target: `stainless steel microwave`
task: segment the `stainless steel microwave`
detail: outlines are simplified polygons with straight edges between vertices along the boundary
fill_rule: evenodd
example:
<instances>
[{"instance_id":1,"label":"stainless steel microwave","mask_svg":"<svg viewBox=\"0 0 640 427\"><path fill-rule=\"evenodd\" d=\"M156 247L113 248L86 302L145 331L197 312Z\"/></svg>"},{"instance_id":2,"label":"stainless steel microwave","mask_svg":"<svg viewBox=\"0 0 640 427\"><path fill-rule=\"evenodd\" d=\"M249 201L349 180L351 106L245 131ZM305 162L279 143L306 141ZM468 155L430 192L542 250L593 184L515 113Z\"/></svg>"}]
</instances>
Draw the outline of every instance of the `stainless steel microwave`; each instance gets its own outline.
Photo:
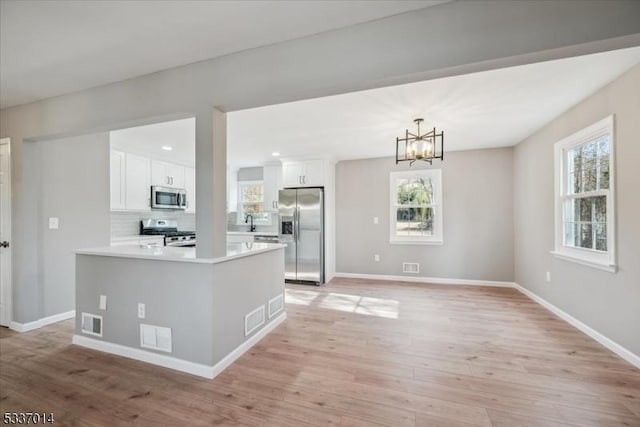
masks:
<instances>
[{"instance_id":1,"label":"stainless steel microwave","mask_svg":"<svg viewBox=\"0 0 640 427\"><path fill-rule=\"evenodd\" d=\"M183 210L187 209L188 204L187 199L187 194L185 189L181 189L159 186L151 186L151 207L157 209L166 209Z\"/></svg>"}]
</instances>

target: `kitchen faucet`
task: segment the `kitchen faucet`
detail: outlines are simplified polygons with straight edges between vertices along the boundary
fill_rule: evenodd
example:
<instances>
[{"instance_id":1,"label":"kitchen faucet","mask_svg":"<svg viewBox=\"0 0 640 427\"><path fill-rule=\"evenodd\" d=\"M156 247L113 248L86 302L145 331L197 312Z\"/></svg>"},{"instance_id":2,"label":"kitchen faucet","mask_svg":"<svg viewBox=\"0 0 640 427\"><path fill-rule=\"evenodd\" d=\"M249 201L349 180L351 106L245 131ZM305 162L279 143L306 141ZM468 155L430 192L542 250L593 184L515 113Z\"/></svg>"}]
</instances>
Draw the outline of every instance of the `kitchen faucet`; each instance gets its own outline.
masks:
<instances>
[{"instance_id":1,"label":"kitchen faucet","mask_svg":"<svg viewBox=\"0 0 640 427\"><path fill-rule=\"evenodd\" d=\"M256 227L254 224L254 218L252 214L246 214L245 217L245 224L249 222L249 217L250 219L250 232L254 232L256 231Z\"/></svg>"}]
</instances>

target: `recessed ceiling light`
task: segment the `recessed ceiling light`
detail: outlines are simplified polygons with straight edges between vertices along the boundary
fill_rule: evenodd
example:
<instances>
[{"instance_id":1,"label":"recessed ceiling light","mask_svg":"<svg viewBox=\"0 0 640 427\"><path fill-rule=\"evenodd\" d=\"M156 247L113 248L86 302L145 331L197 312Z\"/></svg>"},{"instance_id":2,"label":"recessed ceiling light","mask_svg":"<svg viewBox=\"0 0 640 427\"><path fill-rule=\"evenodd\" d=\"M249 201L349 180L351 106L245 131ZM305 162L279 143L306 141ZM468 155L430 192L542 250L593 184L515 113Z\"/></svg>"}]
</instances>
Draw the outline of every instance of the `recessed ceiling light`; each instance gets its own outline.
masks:
<instances>
[{"instance_id":1,"label":"recessed ceiling light","mask_svg":"<svg viewBox=\"0 0 640 427\"><path fill-rule=\"evenodd\" d=\"M165 146L167 145L161 147L161 148L166 151L172 151L173 148L170 146Z\"/></svg>"},{"instance_id":2,"label":"recessed ceiling light","mask_svg":"<svg viewBox=\"0 0 640 427\"><path fill-rule=\"evenodd\" d=\"M278 152L272 152L272 156L276 157L280 156L280 153Z\"/></svg>"}]
</instances>

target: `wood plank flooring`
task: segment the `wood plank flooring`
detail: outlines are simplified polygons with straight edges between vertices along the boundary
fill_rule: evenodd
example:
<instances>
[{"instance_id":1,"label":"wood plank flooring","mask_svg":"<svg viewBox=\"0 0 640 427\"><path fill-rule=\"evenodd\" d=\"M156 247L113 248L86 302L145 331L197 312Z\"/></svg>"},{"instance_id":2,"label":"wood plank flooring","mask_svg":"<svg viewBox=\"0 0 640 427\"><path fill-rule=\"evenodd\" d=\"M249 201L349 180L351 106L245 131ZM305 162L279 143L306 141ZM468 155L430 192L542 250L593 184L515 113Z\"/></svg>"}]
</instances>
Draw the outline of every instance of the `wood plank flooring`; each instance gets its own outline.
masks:
<instances>
[{"instance_id":1,"label":"wood plank flooring","mask_svg":"<svg viewBox=\"0 0 640 427\"><path fill-rule=\"evenodd\" d=\"M21 335L0 327L0 412L54 412L57 425L108 426L122 425L379 426L640 426L640 371L513 289L463 286L445 286L391 282L339 279L321 288L295 285L287 286L287 320L213 381L70 345L74 321L67 321Z\"/></svg>"}]
</instances>

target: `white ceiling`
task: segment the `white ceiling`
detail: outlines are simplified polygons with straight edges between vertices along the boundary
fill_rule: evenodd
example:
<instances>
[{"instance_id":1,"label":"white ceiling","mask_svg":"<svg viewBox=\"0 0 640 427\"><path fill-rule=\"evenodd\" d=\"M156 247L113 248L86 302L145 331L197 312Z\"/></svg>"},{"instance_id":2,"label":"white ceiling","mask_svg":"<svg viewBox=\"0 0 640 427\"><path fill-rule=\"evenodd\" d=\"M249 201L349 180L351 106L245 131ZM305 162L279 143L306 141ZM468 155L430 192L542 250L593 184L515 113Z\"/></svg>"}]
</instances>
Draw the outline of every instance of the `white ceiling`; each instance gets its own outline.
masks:
<instances>
[{"instance_id":1,"label":"white ceiling","mask_svg":"<svg viewBox=\"0 0 640 427\"><path fill-rule=\"evenodd\" d=\"M293 1L117 1L107 0L83 1L69 0L11 1L1 0L0 5L0 108L16 105L122 80L239 51L302 37L439 4L445 1L350 1L297 0Z\"/></svg>"},{"instance_id":2,"label":"white ceiling","mask_svg":"<svg viewBox=\"0 0 640 427\"><path fill-rule=\"evenodd\" d=\"M189 166L195 167L195 118L185 119L129 128L110 132L110 141L113 148L135 153L156 159L180 163ZM171 151L164 150L162 146L171 147Z\"/></svg>"},{"instance_id":3,"label":"white ceiling","mask_svg":"<svg viewBox=\"0 0 640 427\"><path fill-rule=\"evenodd\" d=\"M445 133L445 151L513 146L571 107L640 62L640 47L615 51L446 78L234 112L228 114L228 162L232 168L255 165L273 159L271 153L276 150L284 157L328 155L337 160L393 156L395 152L395 138L404 133L405 128L414 129L412 120L417 117L425 118L424 129L434 126Z\"/></svg>"}]
</instances>

